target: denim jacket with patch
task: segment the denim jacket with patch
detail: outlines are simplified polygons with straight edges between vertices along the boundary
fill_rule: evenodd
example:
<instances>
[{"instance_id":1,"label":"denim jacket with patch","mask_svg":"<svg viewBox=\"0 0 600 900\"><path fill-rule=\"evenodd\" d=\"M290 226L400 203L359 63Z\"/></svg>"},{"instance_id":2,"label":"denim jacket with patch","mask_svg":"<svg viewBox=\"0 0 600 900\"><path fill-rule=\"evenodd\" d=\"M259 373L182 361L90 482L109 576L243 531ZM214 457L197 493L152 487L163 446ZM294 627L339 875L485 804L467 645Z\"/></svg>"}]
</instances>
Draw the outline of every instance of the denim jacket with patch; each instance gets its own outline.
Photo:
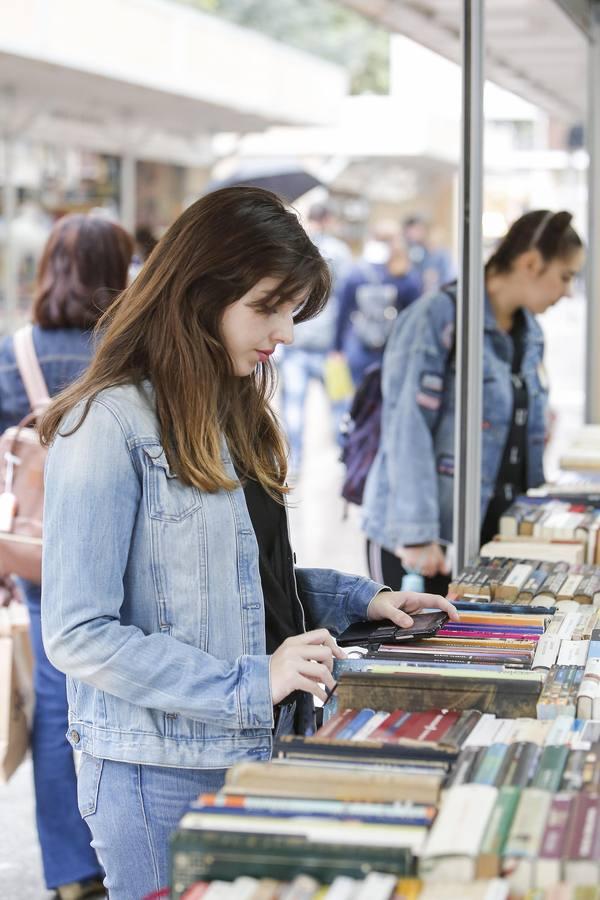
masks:
<instances>
[{"instance_id":1,"label":"denim jacket with patch","mask_svg":"<svg viewBox=\"0 0 600 900\"><path fill-rule=\"evenodd\" d=\"M368 538L392 551L400 545L452 541L453 511L455 388L456 379L454 353L456 311L454 302L444 291L422 297L399 316L385 351L382 378L383 403L381 445L368 476L363 503L363 526ZM481 498L481 518L482 522L494 490L513 414L513 389L511 375L513 344L509 335L499 329L489 301L486 296L483 347L483 392ZM527 481L529 488L544 482L543 455L546 423L547 389L543 365L543 334L534 316L523 309L526 322L522 370L528 394L527 447Z\"/></svg>"},{"instance_id":2,"label":"denim jacket with patch","mask_svg":"<svg viewBox=\"0 0 600 900\"><path fill-rule=\"evenodd\" d=\"M44 523L42 618L44 642L50 661L68 675L69 739L74 747L102 758L167 766L223 768L241 760L266 759L271 755L273 718L268 656L265 649L265 618L257 544L242 489L209 493L183 484L172 471L160 441L151 387L120 386L99 393L80 429L65 435L82 414L79 406L66 417L48 455ZM368 579L326 570L297 568L296 580L308 627L324 626L337 633L366 615L368 603L382 587ZM230 477L236 478L229 452L223 443L223 463Z\"/></svg>"}]
</instances>

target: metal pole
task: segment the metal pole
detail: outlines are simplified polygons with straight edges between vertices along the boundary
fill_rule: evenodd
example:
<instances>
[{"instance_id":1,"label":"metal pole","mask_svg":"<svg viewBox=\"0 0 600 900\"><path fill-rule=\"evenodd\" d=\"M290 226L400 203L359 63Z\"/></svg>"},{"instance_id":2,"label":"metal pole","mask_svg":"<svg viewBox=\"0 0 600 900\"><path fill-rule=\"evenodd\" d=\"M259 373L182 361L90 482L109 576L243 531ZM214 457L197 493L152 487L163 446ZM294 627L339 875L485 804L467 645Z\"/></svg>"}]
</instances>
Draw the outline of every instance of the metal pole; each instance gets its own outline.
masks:
<instances>
[{"instance_id":1,"label":"metal pole","mask_svg":"<svg viewBox=\"0 0 600 900\"><path fill-rule=\"evenodd\" d=\"M4 326L8 332L13 326L17 316L17 303L18 285L16 259L15 255L13 222L15 217L17 194L14 182L14 140L7 127L3 139L3 155L4 159L3 174L2 204L4 231L3 262L3 284Z\"/></svg>"},{"instance_id":2,"label":"metal pole","mask_svg":"<svg viewBox=\"0 0 600 900\"><path fill-rule=\"evenodd\" d=\"M600 360L598 354L600 343L600 262L596 251L600 237L600 132L600 4L593 4L591 30L588 52L588 102L587 141L589 157L588 178L588 219L586 281L587 309L586 350L585 418L586 423L600 423Z\"/></svg>"},{"instance_id":3,"label":"metal pole","mask_svg":"<svg viewBox=\"0 0 600 900\"><path fill-rule=\"evenodd\" d=\"M133 234L136 223L136 161L134 156L128 151L121 155L120 176L120 219L123 227Z\"/></svg>"},{"instance_id":4,"label":"metal pole","mask_svg":"<svg viewBox=\"0 0 600 900\"><path fill-rule=\"evenodd\" d=\"M479 549L480 527L481 436L482 418L482 375L484 296L482 244L483 129L484 125L483 106L484 0L463 0L462 19L462 116L460 238L460 260L457 301L456 346L456 394L454 512L453 529L455 570L460 570Z\"/></svg>"}]
</instances>

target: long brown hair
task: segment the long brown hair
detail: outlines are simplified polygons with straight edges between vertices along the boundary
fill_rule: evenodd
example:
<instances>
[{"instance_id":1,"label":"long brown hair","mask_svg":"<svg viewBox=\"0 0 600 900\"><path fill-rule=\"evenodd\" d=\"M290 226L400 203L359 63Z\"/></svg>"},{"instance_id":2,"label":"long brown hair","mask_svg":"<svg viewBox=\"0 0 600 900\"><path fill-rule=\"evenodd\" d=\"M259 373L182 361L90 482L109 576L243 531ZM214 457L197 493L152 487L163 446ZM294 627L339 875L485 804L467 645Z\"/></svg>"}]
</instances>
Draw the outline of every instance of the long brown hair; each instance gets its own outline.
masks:
<instances>
[{"instance_id":1,"label":"long brown hair","mask_svg":"<svg viewBox=\"0 0 600 900\"><path fill-rule=\"evenodd\" d=\"M226 473L221 458L221 439L224 434L239 473L259 480L272 494L282 493L287 468L285 441L268 403L273 389L273 369L265 363L247 377L236 377L221 337L221 320L226 307L242 297L264 277L273 277L280 281L271 298L274 303L306 298L294 321L301 322L321 312L330 292L329 268L293 213L271 192L249 187L235 187L219 190L198 200L179 217L163 236L133 283L120 296L97 324L102 337L91 366L80 379L55 399L43 419L40 430L44 444L52 441L65 414L83 400L86 404L74 430L80 427L96 394L115 385L152 381L161 440L172 468L184 482L209 492L238 486Z\"/></svg>"},{"instance_id":2,"label":"long brown hair","mask_svg":"<svg viewBox=\"0 0 600 900\"><path fill-rule=\"evenodd\" d=\"M37 273L32 312L33 322L46 329L75 328L86 330L92 328L117 296L125 287L133 250L133 241L129 234L118 224L94 214L71 214L63 217L54 224L44 248Z\"/></svg>"}]
</instances>

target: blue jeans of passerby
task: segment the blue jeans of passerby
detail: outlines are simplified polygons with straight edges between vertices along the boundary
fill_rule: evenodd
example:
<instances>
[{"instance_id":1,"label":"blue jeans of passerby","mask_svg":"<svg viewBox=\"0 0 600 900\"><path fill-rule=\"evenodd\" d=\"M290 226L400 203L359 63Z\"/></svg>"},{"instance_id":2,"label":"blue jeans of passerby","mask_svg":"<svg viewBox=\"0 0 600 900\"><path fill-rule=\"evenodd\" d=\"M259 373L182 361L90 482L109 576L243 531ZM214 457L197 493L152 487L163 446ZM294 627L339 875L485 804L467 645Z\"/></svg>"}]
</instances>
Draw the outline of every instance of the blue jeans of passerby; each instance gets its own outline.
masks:
<instances>
[{"instance_id":1,"label":"blue jeans of passerby","mask_svg":"<svg viewBox=\"0 0 600 900\"><path fill-rule=\"evenodd\" d=\"M65 675L53 667L46 656L42 642L40 618L40 587L21 581L21 586L29 609L31 642L34 659L34 678L35 702L32 735L32 751L36 806L37 827L41 850L45 881L48 888L55 888L59 885L103 876L96 855L90 844L91 836L87 826L80 816L77 804L77 782L72 749L65 737L68 723Z\"/></svg>"},{"instance_id":2,"label":"blue jeans of passerby","mask_svg":"<svg viewBox=\"0 0 600 900\"><path fill-rule=\"evenodd\" d=\"M189 769L143 765L99 759L84 752L78 780L79 808L93 835L92 843L106 871L105 884L111 900L138 900L169 885L169 840L188 804L202 793L217 791L223 786L226 769Z\"/></svg>"},{"instance_id":3,"label":"blue jeans of passerby","mask_svg":"<svg viewBox=\"0 0 600 900\"><path fill-rule=\"evenodd\" d=\"M383 356L383 349L372 349L365 346L353 331L350 331L345 340L343 351L347 359L354 385L358 388L363 380L366 369L375 363L381 363Z\"/></svg>"},{"instance_id":4,"label":"blue jeans of passerby","mask_svg":"<svg viewBox=\"0 0 600 900\"><path fill-rule=\"evenodd\" d=\"M281 378L282 416L290 447L290 468L292 472L298 473L302 464L305 415L305 406L309 383L313 378L323 384L325 362L328 354L324 351L310 350L292 346L284 349L278 365ZM334 438L338 439L341 420L348 407L348 400L336 402L331 401L330 405Z\"/></svg>"}]
</instances>

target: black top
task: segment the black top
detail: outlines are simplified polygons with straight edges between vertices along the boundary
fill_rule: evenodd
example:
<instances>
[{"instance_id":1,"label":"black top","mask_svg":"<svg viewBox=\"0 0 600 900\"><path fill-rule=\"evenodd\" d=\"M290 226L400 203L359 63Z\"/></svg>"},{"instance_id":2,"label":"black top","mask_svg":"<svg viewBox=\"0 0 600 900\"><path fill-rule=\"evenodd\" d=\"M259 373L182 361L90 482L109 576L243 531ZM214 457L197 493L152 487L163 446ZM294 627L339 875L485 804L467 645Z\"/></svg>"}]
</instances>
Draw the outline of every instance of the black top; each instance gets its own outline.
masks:
<instances>
[{"instance_id":1,"label":"black top","mask_svg":"<svg viewBox=\"0 0 600 900\"><path fill-rule=\"evenodd\" d=\"M257 481L247 479L244 488L245 498L259 548L259 568L265 608L266 652L271 655L285 639L303 631L298 602L295 598L295 591L293 581L293 558L288 536L286 516L284 507L273 499Z\"/></svg>"},{"instance_id":2,"label":"black top","mask_svg":"<svg viewBox=\"0 0 600 900\"><path fill-rule=\"evenodd\" d=\"M481 542L485 543L492 539L498 530L499 519L517 496L526 491L527 485L526 453L527 441L528 397L526 383L521 372L526 324L524 314L519 310L515 315L512 328L509 333L513 344L512 376L513 398L513 414L509 432L495 486L495 490L489 504L481 532Z\"/></svg>"}]
</instances>

